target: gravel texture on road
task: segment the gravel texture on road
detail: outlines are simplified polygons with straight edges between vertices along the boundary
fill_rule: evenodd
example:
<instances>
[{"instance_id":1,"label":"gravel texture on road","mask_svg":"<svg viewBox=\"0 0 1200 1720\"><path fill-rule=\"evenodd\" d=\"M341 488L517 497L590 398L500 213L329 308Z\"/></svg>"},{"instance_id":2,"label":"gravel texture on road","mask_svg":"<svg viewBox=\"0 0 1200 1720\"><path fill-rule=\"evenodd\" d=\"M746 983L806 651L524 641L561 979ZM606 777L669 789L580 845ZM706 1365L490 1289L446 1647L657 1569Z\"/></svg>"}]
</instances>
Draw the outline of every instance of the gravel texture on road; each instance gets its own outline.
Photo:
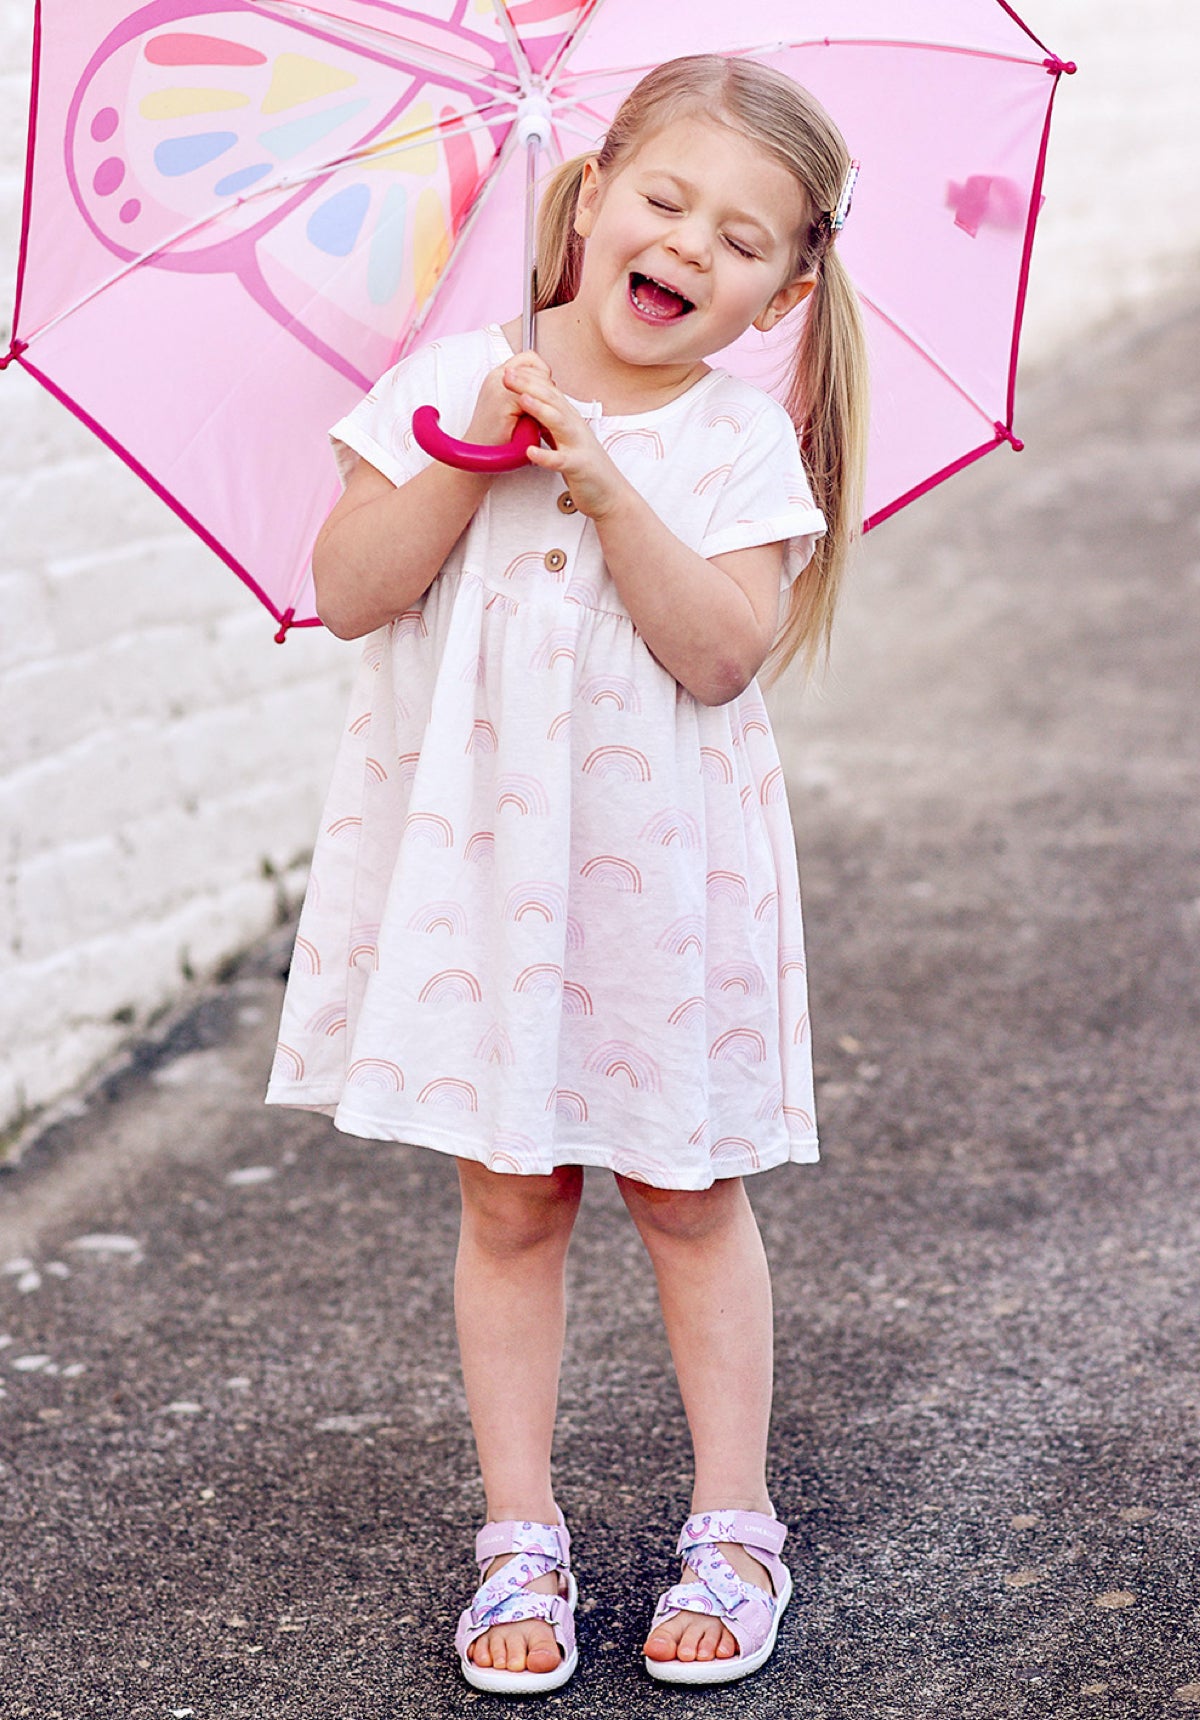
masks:
<instances>
[{"instance_id":1,"label":"gravel texture on road","mask_svg":"<svg viewBox=\"0 0 1200 1720\"><path fill-rule=\"evenodd\" d=\"M1200 1157L1197 1146L1200 565L1200 305L1168 303L1039 382L1023 403L1024 456L1002 450L879 532L862 557L823 694L774 696L805 881L825 1161L771 1173L752 1187L775 1273L779 1341L773 1484L798 1588L772 1663L748 1684L691 1693L652 1686L636 1653L687 1505L688 1446L648 1268L609 1179L591 1175L571 1263L572 1326L556 1458L582 1590L580 1672L546 1707L561 1716L787 1716L802 1720L1148 1720L1200 1711ZM133 1050L0 1176L0 1622L2 1719L352 1720L516 1711L520 1704L467 1692L450 1649L454 1622L472 1584L471 1540L481 1508L453 1346L451 1292L456 1206L453 1162L425 1150L355 1144L312 1115L269 1112L260 1104L288 947L283 930Z\"/></svg>"}]
</instances>

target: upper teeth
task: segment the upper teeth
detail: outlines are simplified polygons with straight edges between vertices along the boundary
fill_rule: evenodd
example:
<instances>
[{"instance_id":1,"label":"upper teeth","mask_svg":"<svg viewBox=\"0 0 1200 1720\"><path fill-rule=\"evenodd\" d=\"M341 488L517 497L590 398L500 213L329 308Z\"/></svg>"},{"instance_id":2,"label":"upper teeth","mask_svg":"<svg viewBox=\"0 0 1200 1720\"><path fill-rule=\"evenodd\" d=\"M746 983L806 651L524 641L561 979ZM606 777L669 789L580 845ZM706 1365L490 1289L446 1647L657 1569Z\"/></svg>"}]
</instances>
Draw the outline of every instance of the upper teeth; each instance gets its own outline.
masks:
<instances>
[{"instance_id":1,"label":"upper teeth","mask_svg":"<svg viewBox=\"0 0 1200 1720\"><path fill-rule=\"evenodd\" d=\"M634 285L633 291L636 298L639 286L645 284L652 284L657 286L662 290L671 294L685 304L691 303L686 297L675 288L666 283L661 281L654 277L642 276L640 281Z\"/></svg>"}]
</instances>

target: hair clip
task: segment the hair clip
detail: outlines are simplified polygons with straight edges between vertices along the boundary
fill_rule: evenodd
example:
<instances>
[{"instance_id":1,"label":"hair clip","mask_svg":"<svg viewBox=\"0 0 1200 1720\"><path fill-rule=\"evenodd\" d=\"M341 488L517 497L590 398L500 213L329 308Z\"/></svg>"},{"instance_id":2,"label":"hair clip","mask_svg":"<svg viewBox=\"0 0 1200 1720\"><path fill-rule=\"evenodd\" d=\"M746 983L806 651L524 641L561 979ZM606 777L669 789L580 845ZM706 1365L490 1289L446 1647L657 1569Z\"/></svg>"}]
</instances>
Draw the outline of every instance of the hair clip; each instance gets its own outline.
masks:
<instances>
[{"instance_id":1,"label":"hair clip","mask_svg":"<svg viewBox=\"0 0 1200 1720\"><path fill-rule=\"evenodd\" d=\"M855 188L860 171L861 163L857 160L851 160L835 207L828 217L829 232L836 235L844 226L851 208Z\"/></svg>"}]
</instances>

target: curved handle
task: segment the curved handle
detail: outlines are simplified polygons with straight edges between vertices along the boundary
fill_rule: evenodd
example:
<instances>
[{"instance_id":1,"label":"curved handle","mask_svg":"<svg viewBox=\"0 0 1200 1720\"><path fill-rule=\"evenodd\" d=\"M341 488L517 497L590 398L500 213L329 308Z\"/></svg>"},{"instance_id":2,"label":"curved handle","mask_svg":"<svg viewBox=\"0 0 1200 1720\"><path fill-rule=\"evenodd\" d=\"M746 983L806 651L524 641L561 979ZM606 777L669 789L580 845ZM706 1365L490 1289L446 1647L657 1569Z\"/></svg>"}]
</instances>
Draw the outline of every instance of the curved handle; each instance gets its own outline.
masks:
<instances>
[{"instance_id":1,"label":"curved handle","mask_svg":"<svg viewBox=\"0 0 1200 1720\"><path fill-rule=\"evenodd\" d=\"M541 440L541 427L533 417L522 416L510 443L498 445L478 445L455 439L441 429L437 408L426 405L416 409L413 418L413 434L419 446L438 461L467 471L498 472L515 470L527 465L526 451Z\"/></svg>"}]
</instances>

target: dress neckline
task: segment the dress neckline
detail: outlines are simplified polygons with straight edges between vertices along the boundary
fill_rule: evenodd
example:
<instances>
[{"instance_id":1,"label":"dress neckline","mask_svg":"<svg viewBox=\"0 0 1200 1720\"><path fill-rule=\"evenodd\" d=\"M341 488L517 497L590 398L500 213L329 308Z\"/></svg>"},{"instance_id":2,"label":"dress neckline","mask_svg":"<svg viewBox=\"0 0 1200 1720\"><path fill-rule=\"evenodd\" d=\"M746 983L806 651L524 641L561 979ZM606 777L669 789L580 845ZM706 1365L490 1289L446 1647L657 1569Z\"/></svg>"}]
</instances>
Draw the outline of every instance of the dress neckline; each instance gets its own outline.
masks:
<instances>
[{"instance_id":1,"label":"dress neckline","mask_svg":"<svg viewBox=\"0 0 1200 1720\"><path fill-rule=\"evenodd\" d=\"M706 373L675 397L659 406L635 413L613 413L605 411L601 400L583 401L568 394L564 397L587 419L600 418L607 422L645 424L672 412L684 402L688 402L712 385L715 380L725 376L726 372L718 368L710 368ZM485 325L485 331L503 358L515 356L499 322Z\"/></svg>"}]
</instances>

